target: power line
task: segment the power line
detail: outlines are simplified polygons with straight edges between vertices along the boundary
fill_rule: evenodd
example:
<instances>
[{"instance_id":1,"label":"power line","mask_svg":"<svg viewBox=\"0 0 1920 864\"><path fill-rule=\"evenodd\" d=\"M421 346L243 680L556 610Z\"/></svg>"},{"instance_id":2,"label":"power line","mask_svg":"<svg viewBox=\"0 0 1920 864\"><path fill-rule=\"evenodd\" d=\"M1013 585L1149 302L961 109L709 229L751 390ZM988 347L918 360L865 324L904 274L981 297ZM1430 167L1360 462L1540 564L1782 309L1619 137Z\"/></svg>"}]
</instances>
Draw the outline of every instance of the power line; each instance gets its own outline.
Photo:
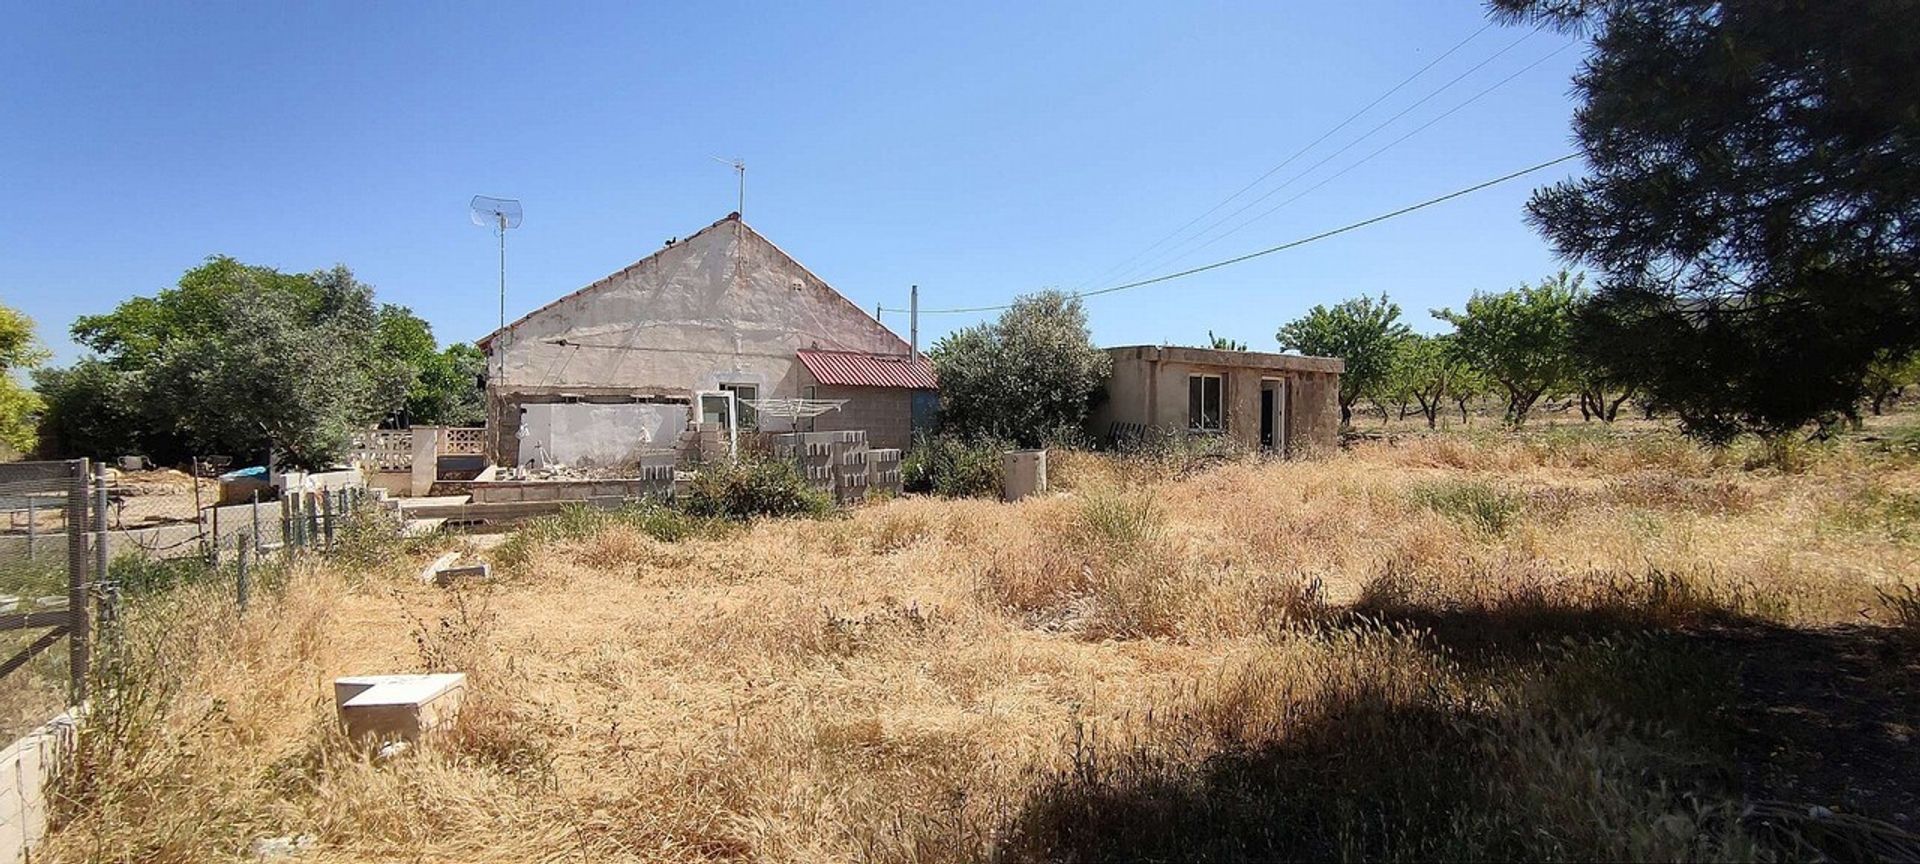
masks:
<instances>
[{"instance_id":1,"label":"power line","mask_svg":"<svg viewBox=\"0 0 1920 864\"><path fill-rule=\"evenodd\" d=\"M1365 227L1426 208L1578 158L1579 153L1571 153L1482 182L1360 221L1239 256L1176 272L1092 291L1076 292L1072 296L1083 298L1123 291L1169 281L1228 266L1305 245ZM1011 308L1012 304L919 310L920 314L955 314L997 311ZM884 312L903 312L907 310L881 307Z\"/></svg>"},{"instance_id":2,"label":"power line","mask_svg":"<svg viewBox=\"0 0 1920 864\"><path fill-rule=\"evenodd\" d=\"M1353 148L1499 58L1539 32L1541 27L1522 35L1473 66L1467 69L1306 168L1298 172L1277 186L1246 202L1233 211L1212 222L1195 234L1177 243L1163 255L1127 274L1164 266L1201 248L1178 251L1182 247L1200 239L1222 225L1299 181L1319 168Z\"/></svg>"},{"instance_id":3,"label":"power line","mask_svg":"<svg viewBox=\"0 0 1920 864\"><path fill-rule=\"evenodd\" d=\"M1244 221L1225 232L1164 263L1170 263L1198 252L1236 233L1334 181L1392 148L1463 109L1571 47L1573 43L1566 43L1429 120L1307 188Z\"/></svg>"},{"instance_id":4,"label":"power line","mask_svg":"<svg viewBox=\"0 0 1920 864\"><path fill-rule=\"evenodd\" d=\"M1080 287L1099 282L1130 265L1255 187L1405 87L1495 25L1489 22L1452 46L1433 60L1402 80L1270 169L1164 237L1096 276L1081 283Z\"/></svg>"}]
</instances>

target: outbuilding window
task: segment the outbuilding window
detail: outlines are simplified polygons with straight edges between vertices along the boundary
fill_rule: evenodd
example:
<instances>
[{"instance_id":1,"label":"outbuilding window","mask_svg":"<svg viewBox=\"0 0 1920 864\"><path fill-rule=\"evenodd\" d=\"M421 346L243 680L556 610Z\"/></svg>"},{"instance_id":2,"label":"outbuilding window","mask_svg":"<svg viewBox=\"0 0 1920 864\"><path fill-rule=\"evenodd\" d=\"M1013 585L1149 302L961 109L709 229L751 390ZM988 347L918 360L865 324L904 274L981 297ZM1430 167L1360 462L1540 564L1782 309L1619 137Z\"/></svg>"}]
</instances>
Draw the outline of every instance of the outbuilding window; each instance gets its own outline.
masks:
<instances>
[{"instance_id":1,"label":"outbuilding window","mask_svg":"<svg viewBox=\"0 0 1920 864\"><path fill-rule=\"evenodd\" d=\"M1189 395L1188 426L1190 431L1201 432L1219 432L1225 429L1225 417L1223 396L1224 388L1224 376L1216 374L1197 374L1189 376Z\"/></svg>"}]
</instances>

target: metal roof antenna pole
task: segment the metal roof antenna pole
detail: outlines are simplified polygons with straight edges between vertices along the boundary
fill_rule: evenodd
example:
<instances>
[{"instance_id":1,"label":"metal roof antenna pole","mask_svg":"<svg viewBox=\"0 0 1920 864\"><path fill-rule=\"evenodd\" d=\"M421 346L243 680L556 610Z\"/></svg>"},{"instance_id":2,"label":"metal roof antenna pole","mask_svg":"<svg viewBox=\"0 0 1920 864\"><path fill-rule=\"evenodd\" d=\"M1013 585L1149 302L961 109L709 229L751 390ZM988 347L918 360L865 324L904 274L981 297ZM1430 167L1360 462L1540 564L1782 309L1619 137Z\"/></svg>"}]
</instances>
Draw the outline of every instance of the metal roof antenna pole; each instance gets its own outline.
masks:
<instances>
[{"instance_id":1,"label":"metal roof antenna pole","mask_svg":"<svg viewBox=\"0 0 1920 864\"><path fill-rule=\"evenodd\" d=\"M910 287L910 302L909 306L910 322L910 361L918 357L918 291L917 284Z\"/></svg>"},{"instance_id":2,"label":"metal roof antenna pole","mask_svg":"<svg viewBox=\"0 0 1920 864\"><path fill-rule=\"evenodd\" d=\"M505 328L506 266L505 236L508 229L522 225L523 211L519 200L476 195L470 200L470 218L474 224L494 229L498 238L499 270L499 329L496 333L502 335ZM497 345L495 352L500 358L500 376L504 377L504 354Z\"/></svg>"},{"instance_id":3,"label":"metal roof antenna pole","mask_svg":"<svg viewBox=\"0 0 1920 864\"><path fill-rule=\"evenodd\" d=\"M712 156L715 161L728 165L736 172L738 179L738 194L735 214L744 218L744 180L746 169L746 164L743 159L738 157L730 159L717 156Z\"/></svg>"}]
</instances>

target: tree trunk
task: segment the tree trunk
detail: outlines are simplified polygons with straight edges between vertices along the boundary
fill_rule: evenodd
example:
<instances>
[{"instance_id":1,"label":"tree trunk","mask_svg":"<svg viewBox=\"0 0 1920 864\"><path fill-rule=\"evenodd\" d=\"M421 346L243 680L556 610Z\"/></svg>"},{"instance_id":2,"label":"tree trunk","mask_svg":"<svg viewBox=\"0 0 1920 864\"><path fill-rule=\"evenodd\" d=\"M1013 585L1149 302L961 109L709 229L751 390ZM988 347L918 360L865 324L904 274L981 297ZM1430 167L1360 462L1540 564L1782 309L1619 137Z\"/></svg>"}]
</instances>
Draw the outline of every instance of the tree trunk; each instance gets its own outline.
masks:
<instances>
[{"instance_id":1,"label":"tree trunk","mask_svg":"<svg viewBox=\"0 0 1920 864\"><path fill-rule=\"evenodd\" d=\"M1608 406L1603 418L1605 422L1610 424L1615 422L1620 408L1631 395L1631 389L1624 392Z\"/></svg>"}]
</instances>

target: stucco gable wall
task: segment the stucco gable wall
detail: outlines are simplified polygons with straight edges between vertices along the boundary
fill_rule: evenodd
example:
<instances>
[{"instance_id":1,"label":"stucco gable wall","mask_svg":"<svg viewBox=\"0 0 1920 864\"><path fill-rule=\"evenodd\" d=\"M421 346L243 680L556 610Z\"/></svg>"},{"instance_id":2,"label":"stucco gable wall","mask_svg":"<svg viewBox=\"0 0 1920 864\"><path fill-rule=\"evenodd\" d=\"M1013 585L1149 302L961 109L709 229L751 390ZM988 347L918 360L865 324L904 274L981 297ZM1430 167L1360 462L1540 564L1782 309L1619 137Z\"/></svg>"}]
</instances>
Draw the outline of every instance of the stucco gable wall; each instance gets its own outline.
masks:
<instances>
[{"instance_id":1,"label":"stucco gable wall","mask_svg":"<svg viewBox=\"0 0 1920 864\"><path fill-rule=\"evenodd\" d=\"M905 354L906 344L777 248L736 220L726 220L600 283L528 317L499 338L496 349L504 352L504 373L498 389L509 392L552 392L557 388L617 388L657 394L680 394L726 382L757 383L765 396L797 396L802 379L793 351L804 347Z\"/></svg>"}]
</instances>

